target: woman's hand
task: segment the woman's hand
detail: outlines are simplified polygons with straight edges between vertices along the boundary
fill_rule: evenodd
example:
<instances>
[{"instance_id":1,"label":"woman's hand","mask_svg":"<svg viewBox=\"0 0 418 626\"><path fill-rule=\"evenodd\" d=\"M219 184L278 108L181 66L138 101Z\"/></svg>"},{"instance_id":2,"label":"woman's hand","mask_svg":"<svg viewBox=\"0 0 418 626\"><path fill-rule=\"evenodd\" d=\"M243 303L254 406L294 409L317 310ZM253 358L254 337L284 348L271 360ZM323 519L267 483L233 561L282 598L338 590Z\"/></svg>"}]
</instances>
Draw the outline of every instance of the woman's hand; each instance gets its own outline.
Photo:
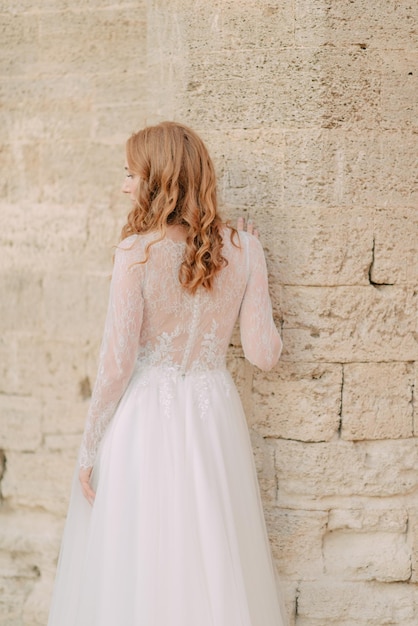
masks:
<instances>
[{"instance_id":1,"label":"woman's hand","mask_svg":"<svg viewBox=\"0 0 418 626\"><path fill-rule=\"evenodd\" d=\"M244 217L240 216L237 221L237 230L240 231L245 231L249 233L254 235L255 237L259 238L259 231L254 226L253 220L249 218L247 222L246 222Z\"/></svg>"},{"instance_id":2,"label":"woman's hand","mask_svg":"<svg viewBox=\"0 0 418 626\"><path fill-rule=\"evenodd\" d=\"M95 497L95 493L92 489L90 483L90 479L92 471L92 468L86 468L88 469L81 468L79 472L79 478L83 494L91 505L93 505Z\"/></svg>"}]
</instances>

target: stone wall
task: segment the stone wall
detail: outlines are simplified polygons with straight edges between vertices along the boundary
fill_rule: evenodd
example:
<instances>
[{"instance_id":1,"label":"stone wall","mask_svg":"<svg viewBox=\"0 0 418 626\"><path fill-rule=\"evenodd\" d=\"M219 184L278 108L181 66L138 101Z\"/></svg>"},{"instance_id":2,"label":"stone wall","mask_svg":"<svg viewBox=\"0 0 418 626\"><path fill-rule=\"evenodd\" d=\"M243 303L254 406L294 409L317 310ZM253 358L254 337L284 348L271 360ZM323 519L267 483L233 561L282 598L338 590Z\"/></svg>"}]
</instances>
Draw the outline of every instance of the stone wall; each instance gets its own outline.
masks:
<instances>
[{"instance_id":1,"label":"stone wall","mask_svg":"<svg viewBox=\"0 0 418 626\"><path fill-rule=\"evenodd\" d=\"M216 163L225 217L247 214L258 222L267 257L276 319L282 330L285 347L282 363L267 375L245 363L235 334L230 357L249 420L273 550L281 576L292 626L416 626L418 620L418 457L416 380L418 353L417 155L418 85L418 6L415 2L349 0L169 0L125 2L66 0L0 2L2 41L0 53L0 129L1 301L0 454L2 504L0 510L0 626L45 624L68 491L91 388L106 305L112 250L128 206L120 195L124 141L133 129L166 118L187 122L205 137Z\"/></svg>"}]
</instances>

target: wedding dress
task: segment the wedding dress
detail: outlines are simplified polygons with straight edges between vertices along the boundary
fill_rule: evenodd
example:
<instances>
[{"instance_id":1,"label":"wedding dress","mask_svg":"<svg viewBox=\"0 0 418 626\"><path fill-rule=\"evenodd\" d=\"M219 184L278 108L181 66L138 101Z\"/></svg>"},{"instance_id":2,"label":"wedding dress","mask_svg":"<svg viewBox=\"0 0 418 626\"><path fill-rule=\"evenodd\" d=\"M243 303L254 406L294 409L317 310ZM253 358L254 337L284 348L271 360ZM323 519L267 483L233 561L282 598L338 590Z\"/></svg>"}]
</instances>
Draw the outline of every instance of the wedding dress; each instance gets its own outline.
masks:
<instances>
[{"instance_id":1,"label":"wedding dress","mask_svg":"<svg viewBox=\"0 0 418 626\"><path fill-rule=\"evenodd\" d=\"M273 322L264 255L258 239L241 231L235 245L225 229L223 253L229 264L217 275L212 292L201 288L193 296L181 287L177 276L186 244L166 238L150 246L148 262L143 263L148 245L157 235L134 235L124 240L116 250L108 311L98 370L79 458L81 467L93 467L92 483L97 493L93 507L83 498L76 469L62 545L48 626L282 626L284 621L279 604L273 567L246 422L236 388L225 366L225 356L236 319L239 315L242 344L247 359L263 369L271 368L279 357L281 341Z\"/></svg>"}]
</instances>

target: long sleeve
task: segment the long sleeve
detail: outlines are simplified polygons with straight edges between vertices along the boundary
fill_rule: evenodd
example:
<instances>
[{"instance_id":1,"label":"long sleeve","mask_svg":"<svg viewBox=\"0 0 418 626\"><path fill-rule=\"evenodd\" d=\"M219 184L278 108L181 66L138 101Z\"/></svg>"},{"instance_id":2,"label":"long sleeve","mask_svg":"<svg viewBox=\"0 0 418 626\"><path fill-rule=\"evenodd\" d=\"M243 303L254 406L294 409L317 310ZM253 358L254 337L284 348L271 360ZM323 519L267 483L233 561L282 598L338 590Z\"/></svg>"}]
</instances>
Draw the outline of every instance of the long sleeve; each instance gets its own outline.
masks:
<instances>
[{"instance_id":1,"label":"long sleeve","mask_svg":"<svg viewBox=\"0 0 418 626\"><path fill-rule=\"evenodd\" d=\"M253 364L264 370L269 370L276 364L280 356L282 347L282 340L273 321L271 300L269 295L267 271L264 253L261 245L256 237L246 234L244 244L248 270L248 277L246 289L241 306L240 321L241 340L245 356Z\"/></svg>"},{"instance_id":2,"label":"long sleeve","mask_svg":"<svg viewBox=\"0 0 418 626\"><path fill-rule=\"evenodd\" d=\"M134 238L130 237L120 244L116 251L110 290L110 295L103 339L100 351L98 372L92 395L79 455L79 465L84 468L92 467L103 435L130 380L136 360L143 314L142 277L144 270L144 265L135 263Z\"/></svg>"}]
</instances>

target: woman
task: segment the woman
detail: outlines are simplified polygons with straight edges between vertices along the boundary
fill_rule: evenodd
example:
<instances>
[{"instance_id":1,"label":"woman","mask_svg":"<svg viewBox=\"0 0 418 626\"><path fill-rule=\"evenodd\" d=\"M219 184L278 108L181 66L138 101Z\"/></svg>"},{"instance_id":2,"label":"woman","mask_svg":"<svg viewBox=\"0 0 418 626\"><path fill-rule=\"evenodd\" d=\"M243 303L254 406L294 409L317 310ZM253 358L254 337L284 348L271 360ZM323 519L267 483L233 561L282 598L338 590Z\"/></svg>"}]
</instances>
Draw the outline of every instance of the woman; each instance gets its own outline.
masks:
<instances>
[{"instance_id":1,"label":"woman","mask_svg":"<svg viewBox=\"0 0 418 626\"><path fill-rule=\"evenodd\" d=\"M247 359L264 370L274 366L280 355L281 341L272 319L264 254L256 236L224 226L218 214L214 168L205 146L195 132L177 123L167 122L137 132L127 141L124 191L133 201L115 256L109 305L97 376L80 451L79 485L74 483L60 557L49 626L281 626L283 619L280 615L273 570L247 428L238 393L225 367L225 356L236 319L240 317L242 345Z\"/></svg>"}]
</instances>

